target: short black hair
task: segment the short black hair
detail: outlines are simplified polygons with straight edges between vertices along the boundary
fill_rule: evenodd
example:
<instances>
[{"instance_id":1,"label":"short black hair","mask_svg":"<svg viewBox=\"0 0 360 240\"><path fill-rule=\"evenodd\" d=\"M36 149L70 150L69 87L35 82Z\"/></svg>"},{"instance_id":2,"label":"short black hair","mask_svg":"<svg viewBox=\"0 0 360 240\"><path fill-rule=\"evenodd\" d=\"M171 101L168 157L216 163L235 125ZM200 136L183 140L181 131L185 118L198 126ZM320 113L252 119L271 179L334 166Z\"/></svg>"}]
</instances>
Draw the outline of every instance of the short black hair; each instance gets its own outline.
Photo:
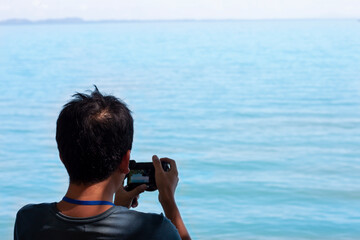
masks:
<instances>
[{"instance_id":1,"label":"short black hair","mask_svg":"<svg viewBox=\"0 0 360 240\"><path fill-rule=\"evenodd\" d=\"M132 148L133 134L133 119L130 111L124 102L111 95L102 95L95 85L95 90L89 94L81 93L77 93L73 95L73 99L64 106L57 120L56 139L59 152L64 165L69 175L71 183L82 184L90 184L99 182L105 180L116 170L125 154Z\"/></svg>"}]
</instances>

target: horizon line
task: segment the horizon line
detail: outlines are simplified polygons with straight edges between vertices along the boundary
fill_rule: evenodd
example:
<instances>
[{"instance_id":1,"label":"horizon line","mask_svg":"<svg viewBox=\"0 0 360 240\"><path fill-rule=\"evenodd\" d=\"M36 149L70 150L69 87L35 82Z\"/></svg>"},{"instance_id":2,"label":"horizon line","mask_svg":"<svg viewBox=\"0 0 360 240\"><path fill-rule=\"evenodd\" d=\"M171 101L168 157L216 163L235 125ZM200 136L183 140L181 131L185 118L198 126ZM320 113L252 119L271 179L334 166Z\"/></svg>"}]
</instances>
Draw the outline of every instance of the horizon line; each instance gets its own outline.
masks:
<instances>
[{"instance_id":1,"label":"horizon line","mask_svg":"<svg viewBox=\"0 0 360 240\"><path fill-rule=\"evenodd\" d=\"M319 17L309 18L208 18L198 19L194 18L172 19L98 19L96 20L86 19L79 17L65 17L63 18L48 18L33 20L26 18L11 18L0 20L0 24L5 25L11 25L34 24L57 24L61 23L68 24L76 23L80 24L93 23L98 23L135 22L186 22L219 21L278 21L315 20L356 20L360 21L360 17L358 18L353 17L345 18L323 18Z\"/></svg>"}]
</instances>

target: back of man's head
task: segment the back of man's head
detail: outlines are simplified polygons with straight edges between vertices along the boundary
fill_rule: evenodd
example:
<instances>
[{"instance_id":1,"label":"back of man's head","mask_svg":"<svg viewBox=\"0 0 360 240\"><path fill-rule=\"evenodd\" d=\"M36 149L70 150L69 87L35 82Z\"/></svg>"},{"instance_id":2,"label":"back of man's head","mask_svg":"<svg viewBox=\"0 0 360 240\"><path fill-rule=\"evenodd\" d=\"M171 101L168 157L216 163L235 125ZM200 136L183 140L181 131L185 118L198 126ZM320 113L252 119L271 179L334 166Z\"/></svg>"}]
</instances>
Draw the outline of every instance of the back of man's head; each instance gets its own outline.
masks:
<instances>
[{"instance_id":1,"label":"back of man's head","mask_svg":"<svg viewBox=\"0 0 360 240\"><path fill-rule=\"evenodd\" d=\"M72 96L75 98L66 104L60 114L57 121L56 138L60 155L70 177L70 182L80 184L89 184L102 181L109 177L118 167L123 157L132 146L133 136L133 119L130 111L124 103L115 97L109 95L105 96L100 93L95 85L95 90L89 94L78 93Z\"/></svg>"}]
</instances>

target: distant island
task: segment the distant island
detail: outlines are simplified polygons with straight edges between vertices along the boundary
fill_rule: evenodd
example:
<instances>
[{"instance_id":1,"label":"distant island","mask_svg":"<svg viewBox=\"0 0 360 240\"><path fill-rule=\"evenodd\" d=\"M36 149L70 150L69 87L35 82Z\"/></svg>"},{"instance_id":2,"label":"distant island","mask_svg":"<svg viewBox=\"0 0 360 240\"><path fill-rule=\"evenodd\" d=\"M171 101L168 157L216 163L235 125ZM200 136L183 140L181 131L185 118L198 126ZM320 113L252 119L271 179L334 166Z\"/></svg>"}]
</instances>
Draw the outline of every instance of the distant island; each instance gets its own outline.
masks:
<instances>
[{"instance_id":1,"label":"distant island","mask_svg":"<svg viewBox=\"0 0 360 240\"><path fill-rule=\"evenodd\" d=\"M176 21L225 21L234 20L232 19L217 20L207 19L202 20L190 19L181 19L165 20L167 19L161 20L162 19L156 20L157 19L151 20L145 20L147 19L141 20L130 19L128 20L117 20L113 19L107 20L85 20L81 18L73 17L71 18L47 19L39 20L33 20L23 19L17 18L4 20L0 21L0 25L24 25L45 24L81 24L102 23L114 23L135 22L158 22L171 21L175 22Z\"/></svg>"},{"instance_id":2,"label":"distant island","mask_svg":"<svg viewBox=\"0 0 360 240\"><path fill-rule=\"evenodd\" d=\"M82 19L80 18L63 18L61 19L47 19L43 20L33 21L26 19L9 19L1 21L0 20L0 24L5 25L16 25L35 24L59 24L57 23L65 24L82 23L86 22Z\"/></svg>"},{"instance_id":3,"label":"distant island","mask_svg":"<svg viewBox=\"0 0 360 240\"><path fill-rule=\"evenodd\" d=\"M85 20L81 18L77 18L76 17L72 18L68 18L50 19L38 20L34 21L26 19L9 19L1 21L0 20L0 25L23 25L42 24L78 24L99 23L108 23L127 22L131 22L148 21L146 20Z\"/></svg>"}]
</instances>

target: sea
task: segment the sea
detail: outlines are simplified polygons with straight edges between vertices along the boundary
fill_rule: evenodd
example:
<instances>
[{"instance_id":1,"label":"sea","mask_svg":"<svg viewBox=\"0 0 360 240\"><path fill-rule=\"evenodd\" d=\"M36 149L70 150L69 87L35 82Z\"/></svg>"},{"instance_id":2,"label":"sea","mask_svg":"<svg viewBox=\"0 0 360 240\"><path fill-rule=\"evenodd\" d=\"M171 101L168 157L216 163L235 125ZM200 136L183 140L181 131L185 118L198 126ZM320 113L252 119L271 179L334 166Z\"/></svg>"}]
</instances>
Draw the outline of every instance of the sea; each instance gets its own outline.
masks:
<instances>
[{"instance_id":1,"label":"sea","mask_svg":"<svg viewBox=\"0 0 360 240\"><path fill-rule=\"evenodd\" d=\"M264 240L345 239L360 239L360 21L355 19L343 20L312 20L134 21L111 23L0 25L0 239L9 240L13 238L14 221L18 210L28 203L59 202L67 189L68 176L59 158L55 138L56 120L63 106L77 92L92 91L95 84L102 93L114 95L125 101L132 111L135 122L135 134L131 158L143 162L151 161L152 155L176 159L179 172L179 181L176 193L176 200L185 223L193 239L223 240L232 239ZM157 192L145 192L140 197L138 211L161 213Z\"/></svg>"}]
</instances>

